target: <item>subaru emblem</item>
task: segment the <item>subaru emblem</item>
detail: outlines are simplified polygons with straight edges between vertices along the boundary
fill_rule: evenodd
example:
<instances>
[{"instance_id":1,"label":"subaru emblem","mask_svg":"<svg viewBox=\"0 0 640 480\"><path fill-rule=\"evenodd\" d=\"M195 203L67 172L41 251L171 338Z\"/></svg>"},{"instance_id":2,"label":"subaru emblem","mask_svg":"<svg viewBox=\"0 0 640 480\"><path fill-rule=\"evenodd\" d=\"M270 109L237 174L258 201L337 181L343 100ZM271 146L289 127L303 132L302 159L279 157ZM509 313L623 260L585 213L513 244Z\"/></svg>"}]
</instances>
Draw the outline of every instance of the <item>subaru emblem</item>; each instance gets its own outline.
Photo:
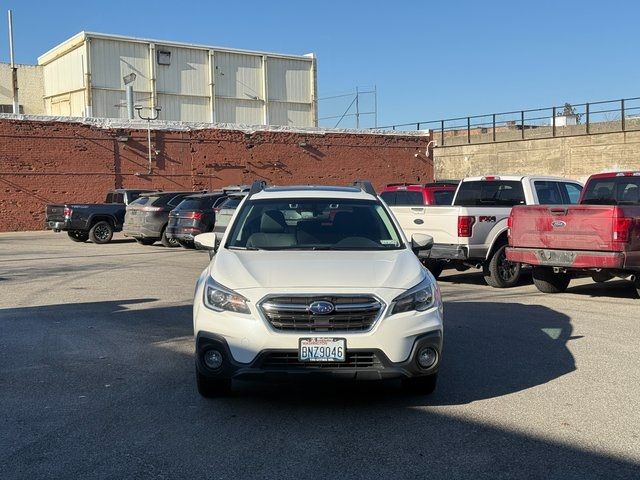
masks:
<instances>
[{"instance_id":1,"label":"subaru emblem","mask_svg":"<svg viewBox=\"0 0 640 480\"><path fill-rule=\"evenodd\" d=\"M325 301L315 301L309 305L308 310L313 314L318 314L322 315L329 314L333 312L335 308L332 302Z\"/></svg>"},{"instance_id":2,"label":"subaru emblem","mask_svg":"<svg viewBox=\"0 0 640 480\"><path fill-rule=\"evenodd\" d=\"M559 220L555 220L557 221L553 221L551 225L555 228L562 228L566 226L566 222Z\"/></svg>"}]
</instances>

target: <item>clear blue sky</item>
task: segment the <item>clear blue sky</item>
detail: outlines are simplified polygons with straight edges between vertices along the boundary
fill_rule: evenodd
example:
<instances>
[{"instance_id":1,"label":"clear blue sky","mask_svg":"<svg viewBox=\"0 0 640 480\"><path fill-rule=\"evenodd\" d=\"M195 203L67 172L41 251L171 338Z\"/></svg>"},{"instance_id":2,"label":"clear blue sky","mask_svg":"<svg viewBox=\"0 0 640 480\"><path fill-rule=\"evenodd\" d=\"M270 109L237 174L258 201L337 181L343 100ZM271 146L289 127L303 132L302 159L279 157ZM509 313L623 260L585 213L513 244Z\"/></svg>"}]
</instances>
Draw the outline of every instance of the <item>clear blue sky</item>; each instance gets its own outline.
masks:
<instances>
[{"instance_id":1,"label":"clear blue sky","mask_svg":"<svg viewBox=\"0 0 640 480\"><path fill-rule=\"evenodd\" d=\"M640 1L490 1L314 1L119 1L64 0L48 1L13 0L0 2L4 10L13 8L17 62L34 64L38 55L82 30L295 54L317 53L320 98L352 90L357 86L377 85L379 125L411 122L561 104L640 96L639 27ZM320 101L320 117L341 114L350 99ZM8 62L6 11L0 24L0 60ZM363 97L363 109L371 108L371 102Z\"/></svg>"}]
</instances>

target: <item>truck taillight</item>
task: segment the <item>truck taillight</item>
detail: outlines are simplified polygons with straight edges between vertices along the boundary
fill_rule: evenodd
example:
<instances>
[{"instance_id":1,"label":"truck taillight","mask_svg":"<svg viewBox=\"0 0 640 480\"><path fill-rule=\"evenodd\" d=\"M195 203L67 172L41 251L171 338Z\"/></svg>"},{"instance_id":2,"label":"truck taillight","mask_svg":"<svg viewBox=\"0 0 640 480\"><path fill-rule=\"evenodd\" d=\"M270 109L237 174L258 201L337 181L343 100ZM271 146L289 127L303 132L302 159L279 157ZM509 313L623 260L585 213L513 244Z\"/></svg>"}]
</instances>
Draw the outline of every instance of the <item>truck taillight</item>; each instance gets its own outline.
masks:
<instances>
[{"instance_id":1,"label":"truck taillight","mask_svg":"<svg viewBox=\"0 0 640 480\"><path fill-rule=\"evenodd\" d=\"M614 217L613 234L613 240L617 242L623 243L627 243L631 240L631 236L634 224L634 219L625 217Z\"/></svg>"},{"instance_id":2,"label":"truck taillight","mask_svg":"<svg viewBox=\"0 0 640 480\"><path fill-rule=\"evenodd\" d=\"M64 210L64 217L67 218L71 218L73 211L71 208L67 207L65 207Z\"/></svg>"},{"instance_id":3,"label":"truck taillight","mask_svg":"<svg viewBox=\"0 0 640 480\"><path fill-rule=\"evenodd\" d=\"M507 234L509 238L511 235L511 231L513 223L513 217L514 216L510 215L507 220Z\"/></svg>"},{"instance_id":4,"label":"truck taillight","mask_svg":"<svg viewBox=\"0 0 640 480\"><path fill-rule=\"evenodd\" d=\"M458 237L472 237L472 228L475 221L475 216L458 216Z\"/></svg>"}]
</instances>

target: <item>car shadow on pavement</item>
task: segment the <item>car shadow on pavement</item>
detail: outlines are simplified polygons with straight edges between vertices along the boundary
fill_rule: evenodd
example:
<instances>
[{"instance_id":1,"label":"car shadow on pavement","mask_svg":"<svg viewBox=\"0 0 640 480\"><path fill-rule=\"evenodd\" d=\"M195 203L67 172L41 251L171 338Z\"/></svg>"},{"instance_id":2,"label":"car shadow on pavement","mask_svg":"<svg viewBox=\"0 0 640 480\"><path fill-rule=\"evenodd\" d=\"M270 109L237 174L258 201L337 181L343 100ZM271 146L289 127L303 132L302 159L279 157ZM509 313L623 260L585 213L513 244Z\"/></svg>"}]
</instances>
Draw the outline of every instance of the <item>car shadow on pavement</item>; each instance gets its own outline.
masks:
<instances>
[{"instance_id":1,"label":"car shadow on pavement","mask_svg":"<svg viewBox=\"0 0 640 480\"><path fill-rule=\"evenodd\" d=\"M446 269L438 278L438 282L449 283L456 285L479 285L489 287L485 281L481 270L473 269L461 272L459 272L454 269ZM517 286L530 285L532 282L531 271L526 269L522 271L522 272L519 280Z\"/></svg>"},{"instance_id":2,"label":"car shadow on pavement","mask_svg":"<svg viewBox=\"0 0 640 480\"><path fill-rule=\"evenodd\" d=\"M637 300L638 295L632 282L627 280L612 280L601 283L594 282L586 284L573 286L570 285L566 292L580 295L584 295L594 297L604 297L628 299Z\"/></svg>"},{"instance_id":3,"label":"car shadow on pavement","mask_svg":"<svg viewBox=\"0 0 640 480\"><path fill-rule=\"evenodd\" d=\"M195 387L191 317L191 305L158 305L153 298L1 309L3 360L0 376L4 400L0 404L0 418L4 418L0 447L1 478L260 478L297 479L310 474L320 478L566 478L633 478L639 465L541 437L495 426L480 418L464 418L464 410L443 408L512 393L546 383L576 369L566 343L572 339L569 318L545 307L485 302L451 302L446 305L445 353L439 389L430 397L404 395L397 385L296 384L278 385L238 384L232 397L209 400L199 397Z\"/></svg>"}]
</instances>

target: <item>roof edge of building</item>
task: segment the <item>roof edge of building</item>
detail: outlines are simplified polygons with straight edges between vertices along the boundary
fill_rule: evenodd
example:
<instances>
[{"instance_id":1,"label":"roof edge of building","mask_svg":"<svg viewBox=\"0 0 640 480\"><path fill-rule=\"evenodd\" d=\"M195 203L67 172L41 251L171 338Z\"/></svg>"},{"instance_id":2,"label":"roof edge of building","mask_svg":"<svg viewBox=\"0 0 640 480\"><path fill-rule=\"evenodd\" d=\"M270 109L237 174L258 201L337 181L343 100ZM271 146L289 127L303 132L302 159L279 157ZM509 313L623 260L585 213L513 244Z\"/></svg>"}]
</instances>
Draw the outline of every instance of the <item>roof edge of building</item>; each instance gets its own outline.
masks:
<instances>
[{"instance_id":1,"label":"roof edge of building","mask_svg":"<svg viewBox=\"0 0 640 480\"><path fill-rule=\"evenodd\" d=\"M301 133L310 135L341 134L364 135L378 135L403 137L429 137L430 130L406 131L391 131L371 129L364 130L358 129L346 129L311 127L295 127L271 125L256 125L225 123L205 123L157 120L149 122L151 130L168 131L183 131L216 130L238 131L248 134L259 132ZM143 120L112 119L106 118L80 117L47 116L43 115L0 114L0 121L5 120L43 122L73 123L86 125L97 128L108 129L146 130L148 126L147 122Z\"/></svg>"},{"instance_id":2,"label":"roof edge of building","mask_svg":"<svg viewBox=\"0 0 640 480\"><path fill-rule=\"evenodd\" d=\"M226 47L216 46L194 43L173 41L148 38L96 32L82 31L57 45L38 57L38 65L46 65L60 56L76 48L87 40L92 38L110 40L115 40L139 43L154 44L170 47L209 50L224 52L266 56L280 58L293 59L307 61L313 61L316 57L314 53L300 54L290 54Z\"/></svg>"}]
</instances>

